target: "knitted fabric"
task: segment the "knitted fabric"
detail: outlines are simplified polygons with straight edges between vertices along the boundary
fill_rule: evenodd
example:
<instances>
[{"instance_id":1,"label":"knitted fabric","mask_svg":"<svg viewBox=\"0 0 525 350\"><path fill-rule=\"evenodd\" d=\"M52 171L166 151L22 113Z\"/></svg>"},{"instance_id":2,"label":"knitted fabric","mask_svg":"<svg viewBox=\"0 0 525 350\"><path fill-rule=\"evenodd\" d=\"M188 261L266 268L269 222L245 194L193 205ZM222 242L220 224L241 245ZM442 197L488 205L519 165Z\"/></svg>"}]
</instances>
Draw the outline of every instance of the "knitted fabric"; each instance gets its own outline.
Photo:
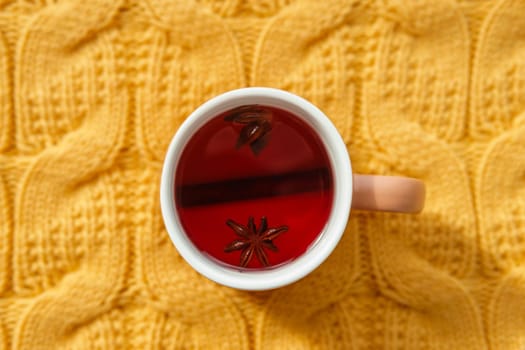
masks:
<instances>
[{"instance_id":1,"label":"knitted fabric","mask_svg":"<svg viewBox=\"0 0 525 350\"><path fill-rule=\"evenodd\" d=\"M78 0L50 1L0 0L0 349L525 349L525 1L412 1L202 0L198 1L146 0ZM278 290L248 293L223 287L202 277L184 262L170 242L162 220L159 202L160 171L167 145L183 120L201 103L223 92L244 86L268 86L288 90L309 99L329 116L347 144L355 172L411 176L423 179L427 185L427 206L421 215L352 212L343 240L324 264L303 280Z\"/></svg>"}]
</instances>

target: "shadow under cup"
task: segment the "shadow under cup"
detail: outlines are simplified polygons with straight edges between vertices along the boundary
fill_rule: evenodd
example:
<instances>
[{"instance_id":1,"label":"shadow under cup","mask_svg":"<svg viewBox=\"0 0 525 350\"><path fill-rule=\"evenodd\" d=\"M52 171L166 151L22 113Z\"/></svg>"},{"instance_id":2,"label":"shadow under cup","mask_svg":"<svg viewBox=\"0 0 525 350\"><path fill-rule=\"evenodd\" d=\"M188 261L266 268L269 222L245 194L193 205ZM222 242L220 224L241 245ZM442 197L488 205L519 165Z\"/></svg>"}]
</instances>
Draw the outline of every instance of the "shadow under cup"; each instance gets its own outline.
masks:
<instances>
[{"instance_id":1,"label":"shadow under cup","mask_svg":"<svg viewBox=\"0 0 525 350\"><path fill-rule=\"evenodd\" d=\"M314 129L301 118L287 110L266 105L252 104L232 108L209 119L190 136L183 148L175 170L173 186L175 206L180 224L185 233L196 249L209 259L224 267L236 270L251 271L272 269L288 264L301 256L318 241L323 232L331 214L334 197L334 178L330 159L323 143Z\"/></svg>"}]
</instances>

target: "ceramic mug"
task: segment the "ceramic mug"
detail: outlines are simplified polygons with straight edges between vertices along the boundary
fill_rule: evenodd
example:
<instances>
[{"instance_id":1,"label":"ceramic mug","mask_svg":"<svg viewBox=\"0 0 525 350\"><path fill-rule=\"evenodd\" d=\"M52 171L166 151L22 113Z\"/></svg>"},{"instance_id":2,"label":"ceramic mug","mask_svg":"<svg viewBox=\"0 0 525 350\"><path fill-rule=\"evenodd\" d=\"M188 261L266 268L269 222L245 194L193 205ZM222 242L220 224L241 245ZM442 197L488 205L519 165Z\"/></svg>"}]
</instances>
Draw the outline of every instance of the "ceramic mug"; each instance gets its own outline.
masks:
<instances>
[{"instance_id":1,"label":"ceramic mug","mask_svg":"<svg viewBox=\"0 0 525 350\"><path fill-rule=\"evenodd\" d=\"M182 257L198 272L219 284L243 290L266 290L284 286L303 278L319 266L331 253L338 243L345 229L351 209L416 213L423 209L426 188L421 180L405 177L353 174L349 155L346 146L336 128L322 111L305 99L283 90L255 87L230 91L209 100L195 110L178 129L168 148L163 167L160 191L161 210L167 231L174 245ZM219 122L232 124L221 129L222 134L238 132L237 143L233 146L244 158L252 162L250 168L258 167L257 159L264 159L264 148L268 143L270 149L273 135L278 140L278 126L271 116L274 112L293 115L313 132L329 165L330 206L325 221L305 251L291 260L265 268L253 268L237 266L220 261L204 251L190 236L182 218L176 177L182 172L186 172L183 155L199 131L221 116ZM248 266L250 259L258 260L268 266L266 253L278 249L276 243L283 238L274 238L293 227L284 226L269 217L253 218L244 217L235 221L226 217L209 232L209 240L218 239L214 231L229 230L236 234L237 239L227 246L223 251L240 251L241 266ZM200 170L189 176L206 178L214 174L228 175L228 169L218 166L205 167L213 161L195 159L199 154L194 152L191 156ZM261 178L252 176L250 186L235 188L236 181L229 181L230 191L240 196L255 189L259 196L265 190ZM298 188L300 180L287 178L287 186L281 184L279 188ZM186 196L189 204L203 194L197 191ZM315 219L315 213L305 208L305 220ZM198 224L207 225L214 219L210 216L202 218ZM278 210L281 218L286 218L286 208L295 209L293 205ZM300 199L297 205L307 206L308 201ZM223 192L212 191L221 201ZM277 158L283 152L275 152ZM283 142L289 142L285 136ZM272 200L281 200L274 196ZM245 208L243 204L236 208Z\"/></svg>"}]
</instances>

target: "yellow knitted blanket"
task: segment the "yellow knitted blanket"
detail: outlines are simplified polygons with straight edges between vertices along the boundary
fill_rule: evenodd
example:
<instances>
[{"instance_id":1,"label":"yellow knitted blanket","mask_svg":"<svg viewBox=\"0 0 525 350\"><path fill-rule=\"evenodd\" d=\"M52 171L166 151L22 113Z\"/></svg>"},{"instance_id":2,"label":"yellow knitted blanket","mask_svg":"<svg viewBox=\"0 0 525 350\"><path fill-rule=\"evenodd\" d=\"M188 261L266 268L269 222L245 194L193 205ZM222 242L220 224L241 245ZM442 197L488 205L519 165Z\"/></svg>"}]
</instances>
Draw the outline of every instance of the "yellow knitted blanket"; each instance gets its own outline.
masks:
<instances>
[{"instance_id":1,"label":"yellow knitted blanket","mask_svg":"<svg viewBox=\"0 0 525 350\"><path fill-rule=\"evenodd\" d=\"M525 349L525 5L524 1L280 0L89 0L0 0L0 349ZM346 142L356 172L413 176L427 182L427 206L420 216L353 212L342 241L329 259L310 276L290 286L269 292L241 292L217 285L194 272L179 256L164 229L159 206L160 171L167 145L180 123L202 102L222 92L245 86L269 86L288 90L311 100L331 118Z\"/></svg>"}]
</instances>

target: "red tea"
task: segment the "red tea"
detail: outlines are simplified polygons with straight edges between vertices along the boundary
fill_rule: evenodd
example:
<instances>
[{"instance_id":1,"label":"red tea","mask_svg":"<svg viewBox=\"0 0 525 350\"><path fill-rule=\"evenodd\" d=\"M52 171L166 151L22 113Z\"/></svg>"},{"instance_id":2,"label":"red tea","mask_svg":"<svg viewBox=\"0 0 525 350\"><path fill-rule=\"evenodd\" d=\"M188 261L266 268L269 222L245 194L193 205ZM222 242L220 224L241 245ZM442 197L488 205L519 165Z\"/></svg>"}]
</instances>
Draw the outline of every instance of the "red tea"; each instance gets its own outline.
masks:
<instances>
[{"instance_id":1,"label":"red tea","mask_svg":"<svg viewBox=\"0 0 525 350\"><path fill-rule=\"evenodd\" d=\"M311 127L295 115L280 109L256 105L250 105L231 110L212 119L195 132L186 145L176 170L175 181L175 196L176 206L183 228L196 247L213 259L236 268L261 268L279 265L299 257L315 242L327 222L331 209L333 197L332 186L332 173L328 156L320 139Z\"/></svg>"}]
</instances>

